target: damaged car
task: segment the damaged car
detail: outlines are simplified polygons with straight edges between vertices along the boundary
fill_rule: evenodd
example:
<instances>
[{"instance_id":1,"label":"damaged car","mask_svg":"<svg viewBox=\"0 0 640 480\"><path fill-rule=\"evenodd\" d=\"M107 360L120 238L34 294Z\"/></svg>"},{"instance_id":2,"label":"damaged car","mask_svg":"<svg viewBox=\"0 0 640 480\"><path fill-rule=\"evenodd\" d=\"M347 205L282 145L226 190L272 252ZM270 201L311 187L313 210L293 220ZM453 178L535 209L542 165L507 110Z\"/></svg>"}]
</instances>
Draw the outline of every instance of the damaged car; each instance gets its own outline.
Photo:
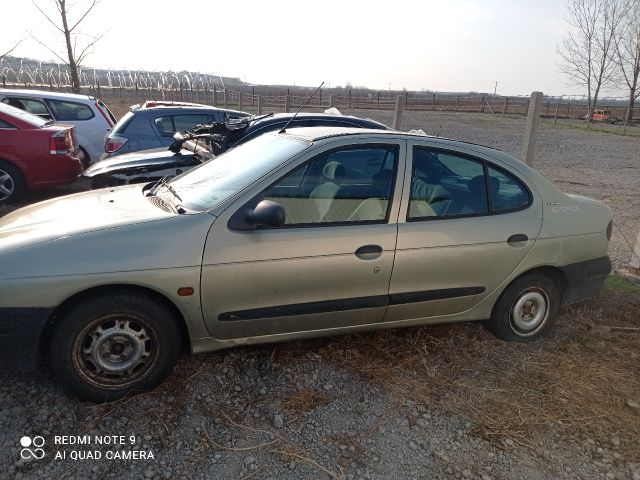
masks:
<instances>
[{"instance_id":1,"label":"damaged car","mask_svg":"<svg viewBox=\"0 0 640 480\"><path fill-rule=\"evenodd\" d=\"M528 165L498 150L469 143L392 131L338 128L297 128L259 136L179 176L144 185L136 184L84 192L24 207L0 219L0 367L31 369L44 362L61 384L81 398L100 402L156 387L172 371L183 349L196 353L256 344L383 329L480 320L495 336L508 341L533 341L549 333L562 305L572 304L596 292L612 269L607 253L612 230L612 212L607 205L582 196L565 194Z\"/></svg>"},{"instance_id":2,"label":"damaged car","mask_svg":"<svg viewBox=\"0 0 640 480\"><path fill-rule=\"evenodd\" d=\"M196 126L192 132L175 133L173 142L168 149L163 148L140 151L102 160L85 171L84 176L90 180L92 189L134 183L152 182L168 175L178 175L213 158L229 149L255 138L267 132L280 130L288 124L288 128L301 127L347 127L388 130L387 126L373 120L360 118L353 116L317 113L282 113L232 119L226 121Z\"/></svg>"}]
</instances>

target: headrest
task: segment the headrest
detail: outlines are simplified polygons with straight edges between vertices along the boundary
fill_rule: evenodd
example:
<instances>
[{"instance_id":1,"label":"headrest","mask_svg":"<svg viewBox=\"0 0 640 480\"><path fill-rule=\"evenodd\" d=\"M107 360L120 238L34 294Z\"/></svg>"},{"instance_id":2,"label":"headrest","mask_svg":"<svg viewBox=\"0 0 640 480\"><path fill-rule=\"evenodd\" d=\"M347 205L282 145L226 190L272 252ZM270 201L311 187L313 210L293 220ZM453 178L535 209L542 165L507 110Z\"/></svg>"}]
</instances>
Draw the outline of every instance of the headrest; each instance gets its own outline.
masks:
<instances>
[{"instance_id":1,"label":"headrest","mask_svg":"<svg viewBox=\"0 0 640 480\"><path fill-rule=\"evenodd\" d=\"M344 166L340 163L335 161L331 161L326 164L323 169L323 174L327 179L333 180L337 182L341 181L344 177L346 172Z\"/></svg>"},{"instance_id":2,"label":"headrest","mask_svg":"<svg viewBox=\"0 0 640 480\"><path fill-rule=\"evenodd\" d=\"M484 194L486 190L485 179L484 175L477 175L471 179L468 183L468 189L472 192L478 194Z\"/></svg>"}]
</instances>

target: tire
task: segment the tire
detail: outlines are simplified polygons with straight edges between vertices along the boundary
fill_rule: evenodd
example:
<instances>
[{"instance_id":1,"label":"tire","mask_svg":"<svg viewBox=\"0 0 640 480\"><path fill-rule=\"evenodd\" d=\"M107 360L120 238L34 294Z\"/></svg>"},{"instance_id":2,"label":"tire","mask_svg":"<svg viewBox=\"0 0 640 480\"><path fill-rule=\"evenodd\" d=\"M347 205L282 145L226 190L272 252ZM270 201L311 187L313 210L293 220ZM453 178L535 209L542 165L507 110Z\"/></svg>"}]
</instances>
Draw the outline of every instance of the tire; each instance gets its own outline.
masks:
<instances>
[{"instance_id":1,"label":"tire","mask_svg":"<svg viewBox=\"0 0 640 480\"><path fill-rule=\"evenodd\" d=\"M174 315L161 304L146 296L128 293L112 293L87 299L65 314L53 332L49 347L49 355L51 370L62 385L82 399L97 402L115 400L131 392L148 390L160 384L171 371L177 362L181 347L181 333Z\"/></svg>"},{"instance_id":2,"label":"tire","mask_svg":"<svg viewBox=\"0 0 640 480\"><path fill-rule=\"evenodd\" d=\"M81 146L79 147L83 154L83 161L82 159L83 166L85 170L89 167L91 163L91 159L87 151L84 147Z\"/></svg>"},{"instance_id":3,"label":"tire","mask_svg":"<svg viewBox=\"0 0 640 480\"><path fill-rule=\"evenodd\" d=\"M19 169L9 163L4 161L0 161L0 204L5 203L13 203L21 199L26 192L26 184L23 176Z\"/></svg>"},{"instance_id":4,"label":"tire","mask_svg":"<svg viewBox=\"0 0 640 480\"><path fill-rule=\"evenodd\" d=\"M560 310L561 298L561 289L554 279L543 273L534 272L522 276L513 281L503 292L494 306L490 319L485 322L486 328L499 338L509 341L533 341L549 333Z\"/></svg>"}]
</instances>

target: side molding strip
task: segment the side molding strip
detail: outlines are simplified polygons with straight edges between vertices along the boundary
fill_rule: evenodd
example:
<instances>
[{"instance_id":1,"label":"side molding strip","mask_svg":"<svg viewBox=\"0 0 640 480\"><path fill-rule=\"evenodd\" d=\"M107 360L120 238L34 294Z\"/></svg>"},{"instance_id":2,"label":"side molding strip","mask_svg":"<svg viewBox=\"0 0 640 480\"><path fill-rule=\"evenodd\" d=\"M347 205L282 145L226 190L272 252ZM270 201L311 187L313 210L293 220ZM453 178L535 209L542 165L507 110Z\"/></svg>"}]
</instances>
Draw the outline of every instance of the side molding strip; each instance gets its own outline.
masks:
<instances>
[{"instance_id":1,"label":"side molding strip","mask_svg":"<svg viewBox=\"0 0 640 480\"><path fill-rule=\"evenodd\" d=\"M383 307L390 305L395 305L461 297L481 294L485 291L485 287L463 287L459 288L442 289L416 292L411 292L333 300L276 306L221 313L218 318L221 321L229 321L263 319L278 317L303 315L310 314Z\"/></svg>"}]
</instances>

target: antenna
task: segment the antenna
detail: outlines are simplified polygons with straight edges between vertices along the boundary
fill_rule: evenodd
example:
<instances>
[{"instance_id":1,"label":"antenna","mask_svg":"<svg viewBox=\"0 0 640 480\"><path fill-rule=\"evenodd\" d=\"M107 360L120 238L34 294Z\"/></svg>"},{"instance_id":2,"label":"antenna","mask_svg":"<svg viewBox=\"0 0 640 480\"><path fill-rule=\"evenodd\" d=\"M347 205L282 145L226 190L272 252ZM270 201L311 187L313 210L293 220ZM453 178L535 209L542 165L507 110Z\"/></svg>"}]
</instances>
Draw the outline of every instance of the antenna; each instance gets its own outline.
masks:
<instances>
[{"instance_id":1,"label":"antenna","mask_svg":"<svg viewBox=\"0 0 640 480\"><path fill-rule=\"evenodd\" d=\"M294 115L285 125L279 132L280 133L286 133L286 129L289 125L296 117L300 112L309 102L314 96L317 92L324 84L324 80L316 89L307 99L303 105L302 105Z\"/></svg>"}]
</instances>

